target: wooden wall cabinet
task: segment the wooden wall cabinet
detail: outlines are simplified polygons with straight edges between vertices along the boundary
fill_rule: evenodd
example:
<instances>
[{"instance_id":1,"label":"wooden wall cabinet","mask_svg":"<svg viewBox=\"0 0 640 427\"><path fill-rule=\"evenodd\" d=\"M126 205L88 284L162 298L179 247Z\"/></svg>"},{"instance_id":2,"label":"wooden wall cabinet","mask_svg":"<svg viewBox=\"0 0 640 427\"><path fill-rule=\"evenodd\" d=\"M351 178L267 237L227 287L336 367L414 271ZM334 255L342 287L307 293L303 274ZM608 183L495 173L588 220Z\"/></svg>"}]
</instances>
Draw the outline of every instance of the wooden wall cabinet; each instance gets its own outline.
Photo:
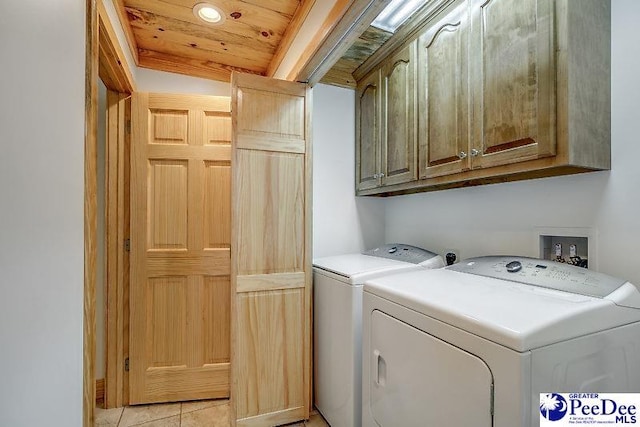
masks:
<instances>
[{"instance_id":1,"label":"wooden wall cabinet","mask_svg":"<svg viewBox=\"0 0 640 427\"><path fill-rule=\"evenodd\" d=\"M470 169L469 144L469 120L470 110L468 59L469 19L465 3L461 2L453 8L451 13L427 28L418 39L418 109L419 175L422 180L457 173Z\"/></svg>"},{"instance_id":2,"label":"wooden wall cabinet","mask_svg":"<svg viewBox=\"0 0 640 427\"><path fill-rule=\"evenodd\" d=\"M418 176L402 183L373 181L365 189L357 185L357 195L390 195L610 169L610 2L605 0L444 0L442 6L421 22L413 23L416 28L402 41L389 39L398 45L395 53L416 45L416 106ZM389 132L384 116L384 102L381 94L376 132L378 146L384 147L384 138ZM380 73L378 84L384 94L383 74L390 57L365 64ZM367 113L359 103L357 128L371 119L363 118ZM368 144L365 134L358 131L357 151Z\"/></svg>"},{"instance_id":3,"label":"wooden wall cabinet","mask_svg":"<svg viewBox=\"0 0 640 427\"><path fill-rule=\"evenodd\" d=\"M470 48L471 82L473 105L471 149L472 153L472 168L485 168L556 155L555 120L555 62L553 16L554 0L471 0L471 27Z\"/></svg>"},{"instance_id":4,"label":"wooden wall cabinet","mask_svg":"<svg viewBox=\"0 0 640 427\"><path fill-rule=\"evenodd\" d=\"M357 104L356 169L357 190L365 190L411 182L417 178L416 135L415 110L416 42L412 42L401 50L386 59L381 66L360 82L356 94Z\"/></svg>"}]
</instances>

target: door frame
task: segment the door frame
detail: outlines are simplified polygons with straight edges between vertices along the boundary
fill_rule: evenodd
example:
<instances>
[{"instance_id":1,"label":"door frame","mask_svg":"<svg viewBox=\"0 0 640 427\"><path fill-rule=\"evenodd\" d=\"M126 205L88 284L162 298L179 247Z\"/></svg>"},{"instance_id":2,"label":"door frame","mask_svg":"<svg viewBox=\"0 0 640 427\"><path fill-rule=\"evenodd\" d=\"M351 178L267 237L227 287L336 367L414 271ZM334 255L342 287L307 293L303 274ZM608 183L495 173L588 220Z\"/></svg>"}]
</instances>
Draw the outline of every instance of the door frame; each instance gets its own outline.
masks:
<instances>
[{"instance_id":1,"label":"door frame","mask_svg":"<svg viewBox=\"0 0 640 427\"><path fill-rule=\"evenodd\" d=\"M82 421L84 427L94 426L95 388L96 318L95 308L96 286L95 280L97 257L97 152L97 78L102 77L107 88L119 92L132 93L135 89L128 62L121 49L105 8L101 0L85 0L85 35L86 39L85 62L85 127L84 150L84 275L83 296L83 406Z\"/></svg>"},{"instance_id":2,"label":"door frame","mask_svg":"<svg viewBox=\"0 0 640 427\"><path fill-rule=\"evenodd\" d=\"M128 248L126 242L129 237L130 227L129 201L130 151L130 134L131 94L107 90L107 120L105 158L105 251L106 264L104 282L104 321L105 331L103 352L105 356L104 399L104 408L122 407L129 403L128 388L128 372L125 368L129 349L129 263Z\"/></svg>"}]
</instances>

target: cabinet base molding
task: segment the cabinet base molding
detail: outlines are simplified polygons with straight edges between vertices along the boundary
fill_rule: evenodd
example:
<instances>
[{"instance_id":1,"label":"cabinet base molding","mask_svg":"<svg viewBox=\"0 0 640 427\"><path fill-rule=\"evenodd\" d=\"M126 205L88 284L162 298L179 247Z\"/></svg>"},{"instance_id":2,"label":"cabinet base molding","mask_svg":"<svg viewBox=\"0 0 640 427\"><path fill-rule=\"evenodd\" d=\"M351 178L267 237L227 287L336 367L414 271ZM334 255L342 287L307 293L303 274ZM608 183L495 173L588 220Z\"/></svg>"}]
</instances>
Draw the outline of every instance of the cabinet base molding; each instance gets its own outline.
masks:
<instances>
[{"instance_id":1,"label":"cabinet base molding","mask_svg":"<svg viewBox=\"0 0 640 427\"><path fill-rule=\"evenodd\" d=\"M591 169L582 167L568 166L559 166L521 172L506 172L497 176L494 170L484 176L479 174L477 178L470 178L466 175L457 181L452 181L450 176L446 182L426 184L423 180L414 181L409 183L387 187L383 193L380 188L356 192L356 196L377 196L382 197L435 191L458 188L470 187L508 182L552 177L557 176L577 174L598 171L601 169Z\"/></svg>"}]
</instances>

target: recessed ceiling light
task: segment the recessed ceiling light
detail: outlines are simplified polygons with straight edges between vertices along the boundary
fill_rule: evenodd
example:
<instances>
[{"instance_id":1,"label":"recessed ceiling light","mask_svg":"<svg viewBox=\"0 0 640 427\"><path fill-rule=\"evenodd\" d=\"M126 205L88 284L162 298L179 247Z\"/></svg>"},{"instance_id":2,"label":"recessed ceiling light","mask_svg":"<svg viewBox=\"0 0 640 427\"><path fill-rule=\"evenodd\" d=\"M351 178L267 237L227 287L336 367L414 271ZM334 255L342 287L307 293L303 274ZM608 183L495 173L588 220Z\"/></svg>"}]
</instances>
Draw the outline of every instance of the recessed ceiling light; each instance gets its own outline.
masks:
<instances>
[{"instance_id":1,"label":"recessed ceiling light","mask_svg":"<svg viewBox=\"0 0 640 427\"><path fill-rule=\"evenodd\" d=\"M214 25L218 25L222 24L225 20L225 15L221 9L209 3L198 3L193 7L193 11L194 15L203 21L209 24Z\"/></svg>"}]
</instances>

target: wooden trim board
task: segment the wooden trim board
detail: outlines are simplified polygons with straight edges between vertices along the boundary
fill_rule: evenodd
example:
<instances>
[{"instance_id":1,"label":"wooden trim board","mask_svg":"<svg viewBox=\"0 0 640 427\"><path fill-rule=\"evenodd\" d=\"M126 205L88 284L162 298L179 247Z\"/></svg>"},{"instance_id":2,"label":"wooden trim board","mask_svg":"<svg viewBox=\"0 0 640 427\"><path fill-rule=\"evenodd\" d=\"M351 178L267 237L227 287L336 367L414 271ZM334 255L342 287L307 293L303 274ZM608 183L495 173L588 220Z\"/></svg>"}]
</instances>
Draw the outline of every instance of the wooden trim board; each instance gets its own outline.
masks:
<instances>
[{"instance_id":1,"label":"wooden trim board","mask_svg":"<svg viewBox=\"0 0 640 427\"><path fill-rule=\"evenodd\" d=\"M287 27L286 31L266 71L266 77L273 77L278 68L281 64L287 52L298 34L311 10L316 2L316 0L302 0L297 9L290 23Z\"/></svg>"},{"instance_id":2,"label":"wooden trim board","mask_svg":"<svg viewBox=\"0 0 640 427\"><path fill-rule=\"evenodd\" d=\"M333 29L345 14L352 0L337 0L335 4L330 11L329 14L322 24L320 28L316 33L309 44L303 52L294 66L287 76L287 80L294 81L298 81L297 77L300 73L300 71L314 56Z\"/></svg>"},{"instance_id":3,"label":"wooden trim board","mask_svg":"<svg viewBox=\"0 0 640 427\"><path fill-rule=\"evenodd\" d=\"M97 97L98 61L98 30L96 0L86 0L86 7L85 108L84 175L84 278L83 321L83 413L82 418L84 427L94 427L95 386L95 283L97 248L96 237L97 227Z\"/></svg>"},{"instance_id":4,"label":"wooden trim board","mask_svg":"<svg viewBox=\"0 0 640 427\"><path fill-rule=\"evenodd\" d=\"M130 93L135 90L135 86L130 67L122 50L104 5L103 0L99 0L97 4L98 10L99 40L99 76L108 88L123 93Z\"/></svg>"},{"instance_id":5,"label":"wooden trim board","mask_svg":"<svg viewBox=\"0 0 640 427\"><path fill-rule=\"evenodd\" d=\"M103 401L104 401L105 395L105 379L103 378L101 379L96 379L95 383L95 387L96 403L97 404Z\"/></svg>"}]
</instances>

